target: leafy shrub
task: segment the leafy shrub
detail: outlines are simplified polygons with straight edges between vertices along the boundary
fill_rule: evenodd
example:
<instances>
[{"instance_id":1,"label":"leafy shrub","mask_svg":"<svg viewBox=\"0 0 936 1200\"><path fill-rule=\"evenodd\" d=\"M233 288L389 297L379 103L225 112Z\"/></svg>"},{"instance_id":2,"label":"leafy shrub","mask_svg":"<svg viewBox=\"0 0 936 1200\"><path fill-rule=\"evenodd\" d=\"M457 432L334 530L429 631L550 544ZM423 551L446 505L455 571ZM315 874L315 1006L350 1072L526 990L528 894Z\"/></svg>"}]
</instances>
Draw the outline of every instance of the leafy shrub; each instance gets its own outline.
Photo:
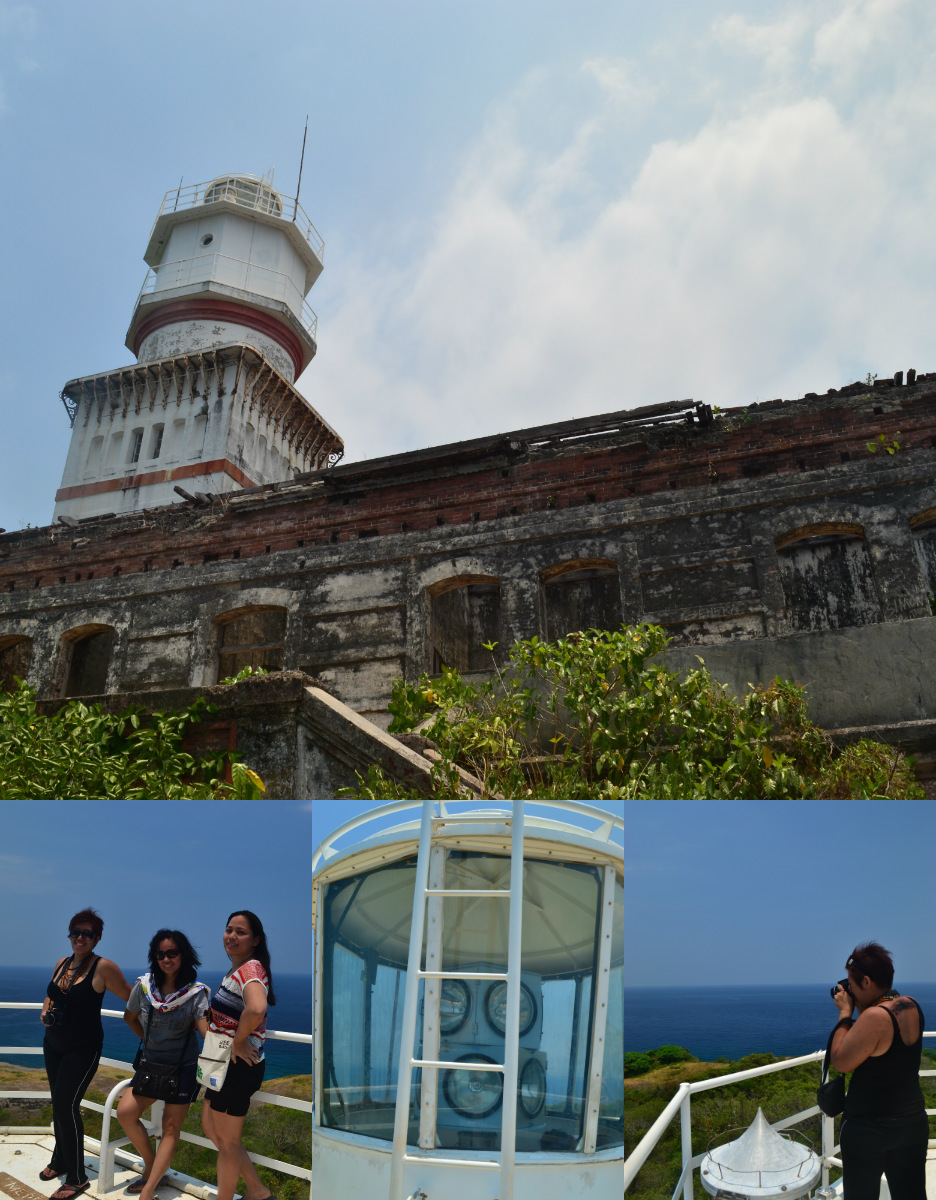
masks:
<instances>
[{"instance_id":1,"label":"leafy shrub","mask_svg":"<svg viewBox=\"0 0 936 1200\"><path fill-rule=\"evenodd\" d=\"M240 761L236 750L193 756L182 747L187 730L217 709L201 698L181 712L155 712L148 716L132 706L119 714L106 713L100 703L89 706L75 698L49 716L38 711L35 691L21 680L12 691L0 691L0 772L4 799L137 799L156 796L162 799L259 798L264 790L258 775ZM230 767L231 783L224 781Z\"/></svg>"},{"instance_id":2,"label":"leafy shrub","mask_svg":"<svg viewBox=\"0 0 936 1200\"><path fill-rule=\"evenodd\" d=\"M826 734L809 720L804 688L779 678L736 699L703 666L680 677L658 660L669 640L659 626L639 625L615 631L589 630L548 643L532 637L510 651L509 665L482 683L467 682L456 670L445 667L436 679L423 674L415 686L399 679L393 686L390 733L418 730L436 744L441 759L432 768L436 795L453 797L459 790L458 767L480 780L484 794L506 797L563 798L586 794L592 799L745 799L924 798L905 755L873 742L860 741L839 754ZM396 799L414 795L372 768L355 794L364 799Z\"/></svg>"},{"instance_id":3,"label":"leafy shrub","mask_svg":"<svg viewBox=\"0 0 936 1200\"><path fill-rule=\"evenodd\" d=\"M624 1067L626 1076L634 1076L645 1074L651 1070L655 1064L649 1055L645 1053L631 1051L624 1054Z\"/></svg>"}]
</instances>

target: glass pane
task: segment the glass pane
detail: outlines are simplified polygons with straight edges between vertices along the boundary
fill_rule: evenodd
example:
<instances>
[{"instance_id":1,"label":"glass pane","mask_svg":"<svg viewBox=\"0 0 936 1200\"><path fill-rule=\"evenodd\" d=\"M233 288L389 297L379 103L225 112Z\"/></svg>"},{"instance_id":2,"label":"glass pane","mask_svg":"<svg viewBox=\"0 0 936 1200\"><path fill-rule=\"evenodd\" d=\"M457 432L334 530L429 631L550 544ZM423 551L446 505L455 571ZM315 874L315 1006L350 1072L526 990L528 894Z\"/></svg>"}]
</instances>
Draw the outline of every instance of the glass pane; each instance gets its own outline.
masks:
<instances>
[{"instance_id":1,"label":"glass pane","mask_svg":"<svg viewBox=\"0 0 936 1200\"><path fill-rule=\"evenodd\" d=\"M392 1140L415 867L413 858L327 885L323 917L323 1124L386 1140ZM517 1151L573 1151L582 1134L590 1036L601 875L595 867L528 860L525 864L521 996L520 1073L518 1079ZM450 1062L504 1064L506 1009L503 981L471 978L471 973L506 971L508 900L481 897L443 902L442 967L467 973L468 979L447 981L441 989L439 1059ZM503 1075L469 1067L438 1071L436 1146L458 1149L497 1149L500 1142ZM448 851L444 886L500 890L509 886L510 864L506 856ZM410 1098L409 1144L417 1145L420 1072L415 1071ZM425 1012L420 988L416 1056L420 1057Z\"/></svg>"},{"instance_id":2,"label":"glass pane","mask_svg":"<svg viewBox=\"0 0 936 1200\"><path fill-rule=\"evenodd\" d=\"M328 885L325 891L323 937L322 1017L323 1125L392 1141L416 859L407 860ZM412 1084L409 1142L417 1143L418 1118L413 1101L418 1083L418 1072Z\"/></svg>"},{"instance_id":3,"label":"glass pane","mask_svg":"<svg viewBox=\"0 0 936 1200\"><path fill-rule=\"evenodd\" d=\"M516 1142L517 1152L574 1151L582 1130L600 888L600 875L594 867L529 860L525 861L520 1019L520 1048ZM469 973L469 978L458 982L462 992L443 996L439 1058L445 1062L505 1062L506 993L504 982L470 978L470 972L506 972L509 900L479 897L443 901L443 968ZM453 1149L496 1150L501 1143L502 1074L467 1070L440 1072L437 1102L437 1145ZM504 890L510 887L510 860L505 856L450 850L446 861L445 888Z\"/></svg>"}]
</instances>

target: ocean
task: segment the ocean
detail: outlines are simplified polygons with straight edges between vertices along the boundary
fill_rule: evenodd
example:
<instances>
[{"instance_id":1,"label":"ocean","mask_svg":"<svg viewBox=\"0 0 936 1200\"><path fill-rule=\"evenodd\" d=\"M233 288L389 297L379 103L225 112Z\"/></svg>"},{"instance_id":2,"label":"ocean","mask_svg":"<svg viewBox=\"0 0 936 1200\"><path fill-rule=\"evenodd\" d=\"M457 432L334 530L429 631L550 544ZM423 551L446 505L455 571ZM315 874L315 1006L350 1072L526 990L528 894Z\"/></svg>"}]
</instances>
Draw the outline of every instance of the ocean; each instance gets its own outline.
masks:
<instances>
[{"instance_id":1,"label":"ocean","mask_svg":"<svg viewBox=\"0 0 936 1200\"><path fill-rule=\"evenodd\" d=\"M822 984L624 988L624 1051L642 1051L666 1044L681 1045L701 1060L712 1061L721 1057L734 1060L748 1054L768 1052L780 1056L794 1056L824 1049L837 1014L828 991L834 979ZM304 1033L312 1032L312 976L275 973L278 1004L268 1015L269 1028ZM49 976L47 968L0 967L0 1001L41 1001ZM267 1078L312 1072L312 1046L267 1040ZM43 1031L35 1011L0 1010L0 1046L41 1046ZM139 1043L122 1021L105 1018L105 1056L130 1062ZM931 1029L936 1025L936 983L899 983L902 990L918 999ZM27 1066L42 1066L40 1057L5 1054L2 1058ZM211 987L219 981L212 972L202 972ZM108 994L104 1007L120 1008L119 1003Z\"/></svg>"},{"instance_id":2,"label":"ocean","mask_svg":"<svg viewBox=\"0 0 936 1200\"><path fill-rule=\"evenodd\" d=\"M277 1005L268 1011L268 1028L296 1033L312 1033L312 976L303 974L288 974L274 971ZM0 966L0 1001L20 1001L39 1002L43 1000L50 973L48 968ZM266 1079L312 1072L312 1048L310 1044L300 1044L267 1039L265 1049L267 1062ZM41 1046L43 1031L37 1010L0 1010L0 1046ZM122 1020L104 1017L104 1057L131 1062L140 1043ZM2 1059L24 1066L42 1067L41 1056L3 1054ZM222 972L201 971L202 980L213 989L220 981ZM123 1006L112 994L105 993L104 1007L121 1010ZM127 978L132 981L145 969L126 970Z\"/></svg>"},{"instance_id":3,"label":"ocean","mask_svg":"<svg viewBox=\"0 0 936 1200\"><path fill-rule=\"evenodd\" d=\"M713 1061L721 1057L735 1060L751 1053L771 1053L780 1057L790 1057L825 1049L829 1034L838 1017L829 992L835 978L821 984L640 988L624 988L624 1051L641 1051L667 1044L681 1045L702 1061ZM936 983L907 983L897 980L899 988L919 1001L930 1029L936 1027Z\"/></svg>"}]
</instances>

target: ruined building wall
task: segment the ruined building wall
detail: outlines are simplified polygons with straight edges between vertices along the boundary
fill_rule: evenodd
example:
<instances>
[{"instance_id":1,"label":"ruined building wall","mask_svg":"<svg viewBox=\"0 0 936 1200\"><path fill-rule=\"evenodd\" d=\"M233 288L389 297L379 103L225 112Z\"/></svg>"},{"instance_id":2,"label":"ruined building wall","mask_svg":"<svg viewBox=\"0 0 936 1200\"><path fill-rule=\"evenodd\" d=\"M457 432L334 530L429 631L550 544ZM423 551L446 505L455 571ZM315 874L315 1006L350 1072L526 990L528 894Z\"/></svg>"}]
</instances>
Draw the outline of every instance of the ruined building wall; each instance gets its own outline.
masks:
<instances>
[{"instance_id":1,"label":"ruined building wall","mask_svg":"<svg viewBox=\"0 0 936 1200\"><path fill-rule=\"evenodd\" d=\"M310 473L294 481L136 513L0 536L0 678L24 671L44 696L204 686L248 663L309 672L355 710L382 719L392 680L450 663L470 673L489 670L492 656L481 643L498 642L494 657L519 638L646 620L664 625L674 639L673 662L693 663L698 652L744 687L744 670L769 679L772 663L817 663L820 651L831 656L813 692L839 725L936 718L936 703L924 664L935 647L930 603L936 572L936 375L872 388L856 384L822 397L755 405L714 417L701 406L670 406L524 431ZM878 653L898 656L893 686L861 689Z\"/></svg>"}]
</instances>

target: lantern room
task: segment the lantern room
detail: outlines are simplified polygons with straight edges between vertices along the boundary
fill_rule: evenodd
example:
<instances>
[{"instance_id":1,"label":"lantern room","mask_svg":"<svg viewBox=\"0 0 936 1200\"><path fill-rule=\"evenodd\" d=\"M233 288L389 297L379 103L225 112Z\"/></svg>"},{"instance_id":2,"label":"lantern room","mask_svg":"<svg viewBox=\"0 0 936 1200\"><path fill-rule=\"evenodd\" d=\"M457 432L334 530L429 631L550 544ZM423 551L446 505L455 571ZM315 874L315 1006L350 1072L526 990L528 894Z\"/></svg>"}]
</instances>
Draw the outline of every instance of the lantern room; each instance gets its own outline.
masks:
<instances>
[{"instance_id":1,"label":"lantern room","mask_svg":"<svg viewBox=\"0 0 936 1200\"><path fill-rule=\"evenodd\" d=\"M315 942L315 1173L324 1195L333 1187L347 1197L508 1200L513 1196L541 1200L590 1188L596 1200L617 1195L615 1179L624 1157L623 1084L623 907L621 819L589 806L561 801L532 807L521 800L499 806L428 801L388 805L342 827L317 850L314 863Z\"/></svg>"}]
</instances>

